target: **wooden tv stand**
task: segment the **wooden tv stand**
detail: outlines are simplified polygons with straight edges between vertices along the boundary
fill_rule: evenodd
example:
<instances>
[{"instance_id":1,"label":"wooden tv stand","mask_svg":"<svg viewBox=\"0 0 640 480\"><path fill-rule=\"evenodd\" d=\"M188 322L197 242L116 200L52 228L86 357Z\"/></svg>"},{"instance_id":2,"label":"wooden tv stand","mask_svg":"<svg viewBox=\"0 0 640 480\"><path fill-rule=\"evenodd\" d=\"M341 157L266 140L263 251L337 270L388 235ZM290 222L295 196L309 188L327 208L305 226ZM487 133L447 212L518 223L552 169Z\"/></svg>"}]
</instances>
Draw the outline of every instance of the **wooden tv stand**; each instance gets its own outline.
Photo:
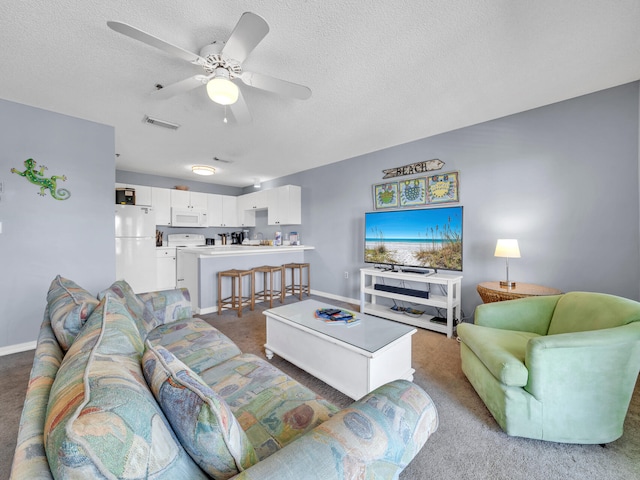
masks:
<instances>
[{"instance_id":1,"label":"wooden tv stand","mask_svg":"<svg viewBox=\"0 0 640 480\"><path fill-rule=\"evenodd\" d=\"M461 275L439 273L424 275L425 274L384 270L373 268L362 268L360 286L360 312L431 330L446 334L450 339L453 335L453 325L461 320ZM394 300L434 307L446 310L446 323L439 323L431 320L436 316L425 314L416 317L391 310L390 306L381 305L376 302L377 297L389 298ZM420 288L426 290L430 284L445 286L446 295L434 295L430 293L429 298L374 289L380 278L387 285L392 284L416 290Z\"/></svg>"}]
</instances>

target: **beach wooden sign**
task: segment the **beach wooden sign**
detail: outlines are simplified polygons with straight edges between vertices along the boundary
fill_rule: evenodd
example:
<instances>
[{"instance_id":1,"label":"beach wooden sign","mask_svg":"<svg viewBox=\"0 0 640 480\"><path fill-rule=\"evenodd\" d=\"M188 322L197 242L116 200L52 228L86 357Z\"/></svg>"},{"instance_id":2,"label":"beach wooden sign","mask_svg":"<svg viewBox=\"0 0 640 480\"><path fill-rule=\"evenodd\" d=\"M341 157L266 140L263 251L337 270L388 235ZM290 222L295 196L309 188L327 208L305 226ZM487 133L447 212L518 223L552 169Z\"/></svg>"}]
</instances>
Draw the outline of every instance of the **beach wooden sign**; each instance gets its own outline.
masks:
<instances>
[{"instance_id":1,"label":"beach wooden sign","mask_svg":"<svg viewBox=\"0 0 640 480\"><path fill-rule=\"evenodd\" d=\"M446 164L439 159L432 159L430 160L418 162L395 168L383 170L384 175L383 179L391 178L399 176L413 175L441 169Z\"/></svg>"}]
</instances>

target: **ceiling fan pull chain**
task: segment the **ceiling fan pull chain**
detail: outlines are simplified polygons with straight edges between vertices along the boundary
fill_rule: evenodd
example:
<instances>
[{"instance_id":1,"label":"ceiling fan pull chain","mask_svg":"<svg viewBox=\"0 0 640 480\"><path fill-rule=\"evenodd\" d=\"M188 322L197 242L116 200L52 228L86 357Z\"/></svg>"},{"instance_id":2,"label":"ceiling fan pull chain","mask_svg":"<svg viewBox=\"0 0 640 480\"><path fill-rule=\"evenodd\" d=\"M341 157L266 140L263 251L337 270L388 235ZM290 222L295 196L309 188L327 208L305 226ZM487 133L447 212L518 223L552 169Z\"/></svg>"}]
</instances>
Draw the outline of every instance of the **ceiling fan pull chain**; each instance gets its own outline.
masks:
<instances>
[{"instance_id":1,"label":"ceiling fan pull chain","mask_svg":"<svg viewBox=\"0 0 640 480\"><path fill-rule=\"evenodd\" d=\"M227 114L227 107L225 104L224 109L224 117L223 121L225 124L228 123Z\"/></svg>"}]
</instances>

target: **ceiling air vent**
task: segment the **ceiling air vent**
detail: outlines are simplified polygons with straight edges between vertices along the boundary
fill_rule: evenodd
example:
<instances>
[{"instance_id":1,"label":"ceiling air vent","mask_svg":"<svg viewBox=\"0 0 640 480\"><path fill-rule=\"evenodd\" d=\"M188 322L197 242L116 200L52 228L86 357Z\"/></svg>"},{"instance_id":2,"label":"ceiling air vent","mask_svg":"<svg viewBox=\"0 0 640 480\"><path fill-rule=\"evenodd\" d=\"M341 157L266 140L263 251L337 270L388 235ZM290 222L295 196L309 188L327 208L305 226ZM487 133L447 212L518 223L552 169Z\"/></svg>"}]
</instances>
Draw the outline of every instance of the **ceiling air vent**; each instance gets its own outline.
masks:
<instances>
[{"instance_id":1,"label":"ceiling air vent","mask_svg":"<svg viewBox=\"0 0 640 480\"><path fill-rule=\"evenodd\" d=\"M143 119L143 122L149 124L165 128L172 130L177 130L180 126L181 125L173 123L163 120L162 120L145 115Z\"/></svg>"}]
</instances>

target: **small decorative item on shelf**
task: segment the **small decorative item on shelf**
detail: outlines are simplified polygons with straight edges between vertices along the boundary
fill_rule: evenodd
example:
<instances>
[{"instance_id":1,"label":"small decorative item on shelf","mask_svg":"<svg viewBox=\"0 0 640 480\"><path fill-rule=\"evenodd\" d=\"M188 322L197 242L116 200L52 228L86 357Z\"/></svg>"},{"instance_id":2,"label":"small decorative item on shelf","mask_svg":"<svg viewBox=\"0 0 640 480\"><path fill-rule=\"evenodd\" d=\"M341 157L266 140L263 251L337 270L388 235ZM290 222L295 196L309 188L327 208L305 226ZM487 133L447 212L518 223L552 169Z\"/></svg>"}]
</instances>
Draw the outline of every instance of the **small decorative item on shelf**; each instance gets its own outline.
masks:
<instances>
[{"instance_id":1,"label":"small decorative item on shelf","mask_svg":"<svg viewBox=\"0 0 640 480\"><path fill-rule=\"evenodd\" d=\"M176 185L174 188L177 190L188 191L189 189L189 187L185 185Z\"/></svg>"},{"instance_id":2,"label":"small decorative item on shelf","mask_svg":"<svg viewBox=\"0 0 640 480\"><path fill-rule=\"evenodd\" d=\"M360 319L357 318L354 313L348 311L335 308L324 308L315 310L315 317L323 320L326 324L337 325L355 325L360 323Z\"/></svg>"}]
</instances>

